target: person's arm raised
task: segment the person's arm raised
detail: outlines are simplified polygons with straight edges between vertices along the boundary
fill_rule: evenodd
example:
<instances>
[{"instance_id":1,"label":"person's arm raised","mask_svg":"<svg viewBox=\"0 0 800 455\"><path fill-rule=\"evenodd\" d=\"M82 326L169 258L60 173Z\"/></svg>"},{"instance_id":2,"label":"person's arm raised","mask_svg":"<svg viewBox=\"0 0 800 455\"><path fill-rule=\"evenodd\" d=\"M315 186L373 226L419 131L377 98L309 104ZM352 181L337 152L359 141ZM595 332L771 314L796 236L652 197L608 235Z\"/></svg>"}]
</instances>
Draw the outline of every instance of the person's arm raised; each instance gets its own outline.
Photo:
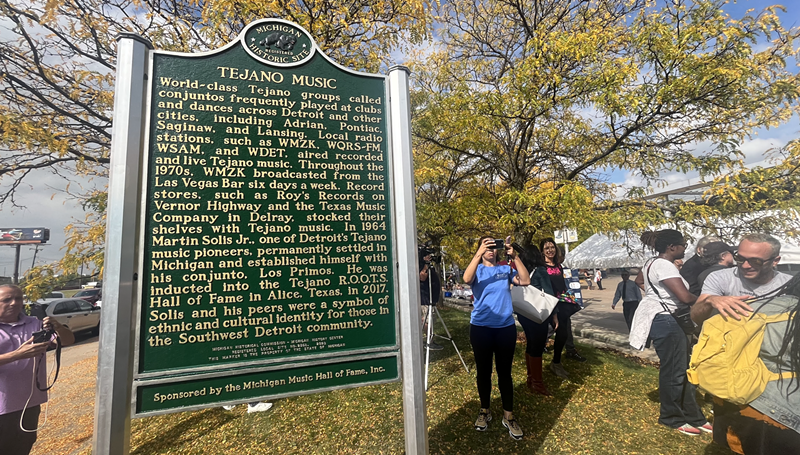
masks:
<instances>
[{"instance_id":1,"label":"person's arm raised","mask_svg":"<svg viewBox=\"0 0 800 455\"><path fill-rule=\"evenodd\" d=\"M511 236L507 236L505 240L505 245L506 255L514 262L517 274L514 278L513 283L518 286L526 286L531 284L530 274L529 272L519 257L516 251L511 245Z\"/></svg>"},{"instance_id":2,"label":"person's arm raised","mask_svg":"<svg viewBox=\"0 0 800 455\"><path fill-rule=\"evenodd\" d=\"M481 263L483 255L489 247L490 245L494 245L494 240L490 238L485 238L479 247L470 263L465 270L462 278L466 284L471 284L475 277L476 271L479 264Z\"/></svg>"}]
</instances>

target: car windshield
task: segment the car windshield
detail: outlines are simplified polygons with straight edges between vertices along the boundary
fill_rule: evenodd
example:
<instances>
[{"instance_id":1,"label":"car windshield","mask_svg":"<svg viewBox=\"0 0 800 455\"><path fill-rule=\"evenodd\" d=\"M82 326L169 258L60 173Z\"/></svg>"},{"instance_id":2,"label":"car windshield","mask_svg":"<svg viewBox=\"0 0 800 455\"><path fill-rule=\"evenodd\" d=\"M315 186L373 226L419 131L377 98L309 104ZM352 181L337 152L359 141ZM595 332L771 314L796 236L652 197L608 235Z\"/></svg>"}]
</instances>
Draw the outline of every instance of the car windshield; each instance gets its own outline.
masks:
<instances>
[{"instance_id":1,"label":"car windshield","mask_svg":"<svg viewBox=\"0 0 800 455\"><path fill-rule=\"evenodd\" d=\"M74 297L91 296L95 295L101 291L98 289L94 289L92 290L82 290L75 294Z\"/></svg>"}]
</instances>

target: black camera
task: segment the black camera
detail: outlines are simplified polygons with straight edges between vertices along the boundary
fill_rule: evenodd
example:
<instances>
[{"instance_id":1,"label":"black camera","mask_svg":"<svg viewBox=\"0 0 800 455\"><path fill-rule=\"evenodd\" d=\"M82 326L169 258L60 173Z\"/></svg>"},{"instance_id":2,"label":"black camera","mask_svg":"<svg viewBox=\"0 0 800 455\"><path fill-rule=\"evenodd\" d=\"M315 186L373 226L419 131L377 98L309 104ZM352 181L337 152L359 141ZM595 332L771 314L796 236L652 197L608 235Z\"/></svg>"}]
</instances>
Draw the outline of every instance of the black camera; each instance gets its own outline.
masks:
<instances>
[{"instance_id":1,"label":"black camera","mask_svg":"<svg viewBox=\"0 0 800 455\"><path fill-rule=\"evenodd\" d=\"M51 330L40 330L32 334L33 338L33 343L35 344L42 343L50 341L55 332Z\"/></svg>"},{"instance_id":2,"label":"black camera","mask_svg":"<svg viewBox=\"0 0 800 455\"><path fill-rule=\"evenodd\" d=\"M420 247L419 248L420 256L424 256L431 255L435 253L437 251L429 246L425 245Z\"/></svg>"}]
</instances>

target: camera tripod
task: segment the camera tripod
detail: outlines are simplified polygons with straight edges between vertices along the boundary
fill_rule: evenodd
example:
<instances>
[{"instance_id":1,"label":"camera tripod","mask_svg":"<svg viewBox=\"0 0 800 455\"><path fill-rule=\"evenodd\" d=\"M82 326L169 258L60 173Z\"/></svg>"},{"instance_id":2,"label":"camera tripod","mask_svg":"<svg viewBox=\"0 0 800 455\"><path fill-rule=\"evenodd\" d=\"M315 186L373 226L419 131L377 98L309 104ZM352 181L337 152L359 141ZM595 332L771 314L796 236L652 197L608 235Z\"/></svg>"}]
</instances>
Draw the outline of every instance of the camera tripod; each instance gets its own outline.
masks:
<instances>
[{"instance_id":1,"label":"camera tripod","mask_svg":"<svg viewBox=\"0 0 800 455\"><path fill-rule=\"evenodd\" d=\"M469 373L469 369L462 357L459 350L446 325L435 305L436 302L433 302L432 281L429 271L428 284L430 305L429 305L423 321L423 327L427 323L427 328L425 349L426 353L425 358L425 390L428 390L428 376L430 361L430 353L431 349L430 345L434 337L437 337L451 342L465 370ZM437 316L447 336L436 334L433 332L434 314ZM433 263L429 263L428 267L434 271L434 273L438 273Z\"/></svg>"}]
</instances>

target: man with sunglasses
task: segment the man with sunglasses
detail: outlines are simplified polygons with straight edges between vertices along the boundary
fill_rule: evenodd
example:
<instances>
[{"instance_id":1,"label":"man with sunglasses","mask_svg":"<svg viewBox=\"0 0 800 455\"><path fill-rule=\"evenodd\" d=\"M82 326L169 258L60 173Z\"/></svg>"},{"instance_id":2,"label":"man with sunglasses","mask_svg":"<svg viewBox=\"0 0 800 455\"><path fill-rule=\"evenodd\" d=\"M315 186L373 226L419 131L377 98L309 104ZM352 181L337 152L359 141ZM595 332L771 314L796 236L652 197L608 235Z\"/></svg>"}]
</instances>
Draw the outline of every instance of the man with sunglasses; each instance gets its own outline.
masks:
<instances>
[{"instance_id":1,"label":"man with sunglasses","mask_svg":"<svg viewBox=\"0 0 800 455\"><path fill-rule=\"evenodd\" d=\"M691 312L692 319L699 325L717 311L725 317L731 317L737 320L750 315L753 310L746 300L763 296L779 288L792 278L788 275L774 270L780 259L780 241L767 234L748 234L743 237L733 257L737 267L716 271L707 276L703 285L701 294Z\"/></svg>"}]
</instances>

